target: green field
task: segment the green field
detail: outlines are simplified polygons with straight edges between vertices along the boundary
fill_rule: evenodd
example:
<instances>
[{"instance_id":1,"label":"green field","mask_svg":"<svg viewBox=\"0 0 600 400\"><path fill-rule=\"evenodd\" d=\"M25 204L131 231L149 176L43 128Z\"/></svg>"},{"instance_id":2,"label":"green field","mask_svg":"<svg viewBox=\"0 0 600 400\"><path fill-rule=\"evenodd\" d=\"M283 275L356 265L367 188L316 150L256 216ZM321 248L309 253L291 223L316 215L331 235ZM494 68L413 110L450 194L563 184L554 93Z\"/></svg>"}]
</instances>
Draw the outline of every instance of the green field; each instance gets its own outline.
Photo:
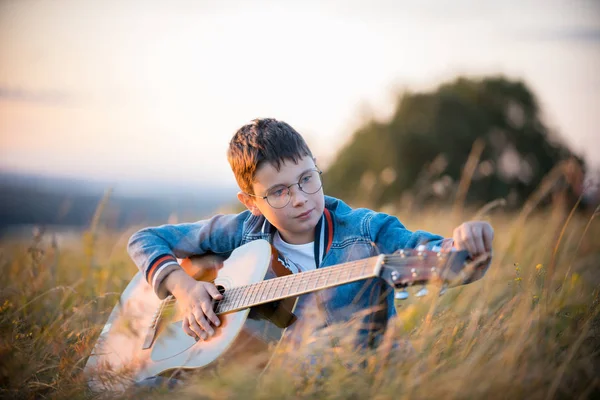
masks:
<instances>
[{"instance_id":1,"label":"green field","mask_svg":"<svg viewBox=\"0 0 600 400\"><path fill-rule=\"evenodd\" d=\"M450 290L442 298L431 295L419 300L409 300L398 307L399 317L390 331L390 337L410 345L403 350L385 354L356 352L342 341L338 349L322 349L322 359L326 372L319 374L310 369L272 368L259 377L257 371L240 367L224 370L219 376L208 374L169 394L164 390L151 394L157 398L172 396L179 398L351 398L355 399L488 398L522 399L587 398L600 396L599 363L600 218L598 209L572 212L559 206L542 209L526 206L521 212L509 213L496 208L482 217L491 221L495 231L493 264L482 281ZM26 240L4 238L0 248L0 267L3 281L0 292L0 398L99 398L87 390L82 373L87 357L109 313L121 292L137 270L127 256L125 248L128 237L137 227L121 232L105 231L100 214L85 234L65 238L39 233ZM409 229L422 229L449 236L456 225L476 215L477 210L448 211L441 209L429 209L410 215L392 209ZM146 398L150 393L129 392L124 397ZM343 337L351 327L345 326L332 333Z\"/></svg>"}]
</instances>

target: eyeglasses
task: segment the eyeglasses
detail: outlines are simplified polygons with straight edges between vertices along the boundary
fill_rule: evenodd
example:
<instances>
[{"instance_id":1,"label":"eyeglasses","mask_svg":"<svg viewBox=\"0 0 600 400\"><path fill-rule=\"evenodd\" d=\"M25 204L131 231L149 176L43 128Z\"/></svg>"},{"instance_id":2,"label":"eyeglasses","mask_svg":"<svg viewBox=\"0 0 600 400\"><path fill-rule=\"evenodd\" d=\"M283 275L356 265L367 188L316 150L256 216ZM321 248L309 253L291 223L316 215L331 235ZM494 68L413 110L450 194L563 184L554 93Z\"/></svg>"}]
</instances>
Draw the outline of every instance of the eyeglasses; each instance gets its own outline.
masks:
<instances>
[{"instance_id":1,"label":"eyeglasses","mask_svg":"<svg viewBox=\"0 0 600 400\"><path fill-rule=\"evenodd\" d=\"M271 188L265 196L259 196L251 194L247 194L250 196L265 199L270 206L276 209L284 208L291 201L291 187L297 184L301 191L307 194L313 194L317 192L321 189L322 185L321 175L322 171L315 169L307 172L301 176L298 182L290 185L289 186L281 185Z\"/></svg>"}]
</instances>

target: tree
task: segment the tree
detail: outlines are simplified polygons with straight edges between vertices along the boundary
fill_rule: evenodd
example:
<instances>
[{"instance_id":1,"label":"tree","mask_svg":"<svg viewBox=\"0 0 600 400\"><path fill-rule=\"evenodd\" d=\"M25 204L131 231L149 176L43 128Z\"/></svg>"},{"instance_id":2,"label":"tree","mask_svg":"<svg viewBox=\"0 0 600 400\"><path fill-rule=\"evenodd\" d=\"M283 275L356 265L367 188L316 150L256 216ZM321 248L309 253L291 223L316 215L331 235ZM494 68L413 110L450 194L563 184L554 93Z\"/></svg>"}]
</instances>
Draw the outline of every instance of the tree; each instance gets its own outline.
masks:
<instances>
[{"instance_id":1,"label":"tree","mask_svg":"<svg viewBox=\"0 0 600 400\"><path fill-rule=\"evenodd\" d=\"M521 204L531 193L547 173L562 160L574 158L583 175L584 161L577 156L541 121L538 103L534 95L523 82L510 80L503 77L492 77L480 79L459 78L428 93L405 93L400 96L395 112L389 121L381 122L370 120L357 130L348 144L340 150L335 160L325 173L328 193L356 202L377 206L398 201L401 195L409 190L421 200L440 199L453 202L456 188L470 153L474 158L474 168L466 201L470 203L481 203L504 197L515 205ZM477 140L480 152L472 151Z\"/></svg>"}]
</instances>

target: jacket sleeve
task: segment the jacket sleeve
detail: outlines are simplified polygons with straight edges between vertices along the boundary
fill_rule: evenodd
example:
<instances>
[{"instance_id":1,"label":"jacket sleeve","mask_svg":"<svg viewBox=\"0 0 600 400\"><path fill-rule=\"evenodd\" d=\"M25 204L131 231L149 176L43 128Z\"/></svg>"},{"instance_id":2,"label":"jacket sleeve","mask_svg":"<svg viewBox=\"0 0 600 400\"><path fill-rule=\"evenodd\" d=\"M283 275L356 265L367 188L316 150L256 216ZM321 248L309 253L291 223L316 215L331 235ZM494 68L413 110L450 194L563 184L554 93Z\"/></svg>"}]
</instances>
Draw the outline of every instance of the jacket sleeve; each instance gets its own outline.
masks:
<instances>
[{"instance_id":1,"label":"jacket sleeve","mask_svg":"<svg viewBox=\"0 0 600 400\"><path fill-rule=\"evenodd\" d=\"M217 215L209 219L196 222L145 228L133 234L129 240L127 249L130 256L159 298L164 299L168 294L162 283L167 275L180 267L176 258L185 258L210 252L227 256L240 245L242 238L243 225L250 216L250 212L246 211L236 215Z\"/></svg>"},{"instance_id":2,"label":"jacket sleeve","mask_svg":"<svg viewBox=\"0 0 600 400\"><path fill-rule=\"evenodd\" d=\"M371 239L382 254L391 254L400 249L407 248L418 248L424 245L424 249L434 251L455 251L453 238L447 238L424 231L419 230L412 232L405 228L397 218L383 213L374 213L368 224L370 232ZM491 258L479 266L469 278L462 283L467 284L480 279L484 276L491 264ZM393 303L393 296L387 299Z\"/></svg>"},{"instance_id":3,"label":"jacket sleeve","mask_svg":"<svg viewBox=\"0 0 600 400\"><path fill-rule=\"evenodd\" d=\"M418 230L413 232L407 229L396 217L383 213L374 213L371 215L367 225L369 232L369 236L381 253L390 254L400 249L409 248L416 248L423 246L428 250L436 251L443 250L450 250L452 247L452 238L447 238L424 231Z\"/></svg>"}]
</instances>

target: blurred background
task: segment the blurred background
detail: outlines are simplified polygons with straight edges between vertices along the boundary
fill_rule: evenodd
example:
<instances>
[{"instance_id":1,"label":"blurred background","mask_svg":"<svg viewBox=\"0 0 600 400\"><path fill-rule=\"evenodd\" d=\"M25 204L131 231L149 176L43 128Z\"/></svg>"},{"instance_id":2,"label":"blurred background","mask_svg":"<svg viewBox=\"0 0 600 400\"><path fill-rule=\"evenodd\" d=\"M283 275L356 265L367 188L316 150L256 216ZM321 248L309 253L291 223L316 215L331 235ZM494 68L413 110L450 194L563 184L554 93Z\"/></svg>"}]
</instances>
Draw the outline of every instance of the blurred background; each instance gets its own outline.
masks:
<instances>
[{"instance_id":1,"label":"blurred background","mask_svg":"<svg viewBox=\"0 0 600 400\"><path fill-rule=\"evenodd\" d=\"M579 198L583 209L599 204L597 180L600 161L600 2L593 0L480 2L472 0L408 2L398 1L182 1L1 0L0 5L0 230L4 234L42 225L58 230L87 229L99 204L105 205L104 221L111 228L199 219L233 203L237 187L225 157L228 140L240 126L257 117L272 117L286 121L304 135L325 174L326 194L343 197L348 203L395 211L433 204L444 206L482 205L500 198L507 208L519 208L546 177L551 195L545 200L571 207Z\"/></svg>"}]
</instances>

